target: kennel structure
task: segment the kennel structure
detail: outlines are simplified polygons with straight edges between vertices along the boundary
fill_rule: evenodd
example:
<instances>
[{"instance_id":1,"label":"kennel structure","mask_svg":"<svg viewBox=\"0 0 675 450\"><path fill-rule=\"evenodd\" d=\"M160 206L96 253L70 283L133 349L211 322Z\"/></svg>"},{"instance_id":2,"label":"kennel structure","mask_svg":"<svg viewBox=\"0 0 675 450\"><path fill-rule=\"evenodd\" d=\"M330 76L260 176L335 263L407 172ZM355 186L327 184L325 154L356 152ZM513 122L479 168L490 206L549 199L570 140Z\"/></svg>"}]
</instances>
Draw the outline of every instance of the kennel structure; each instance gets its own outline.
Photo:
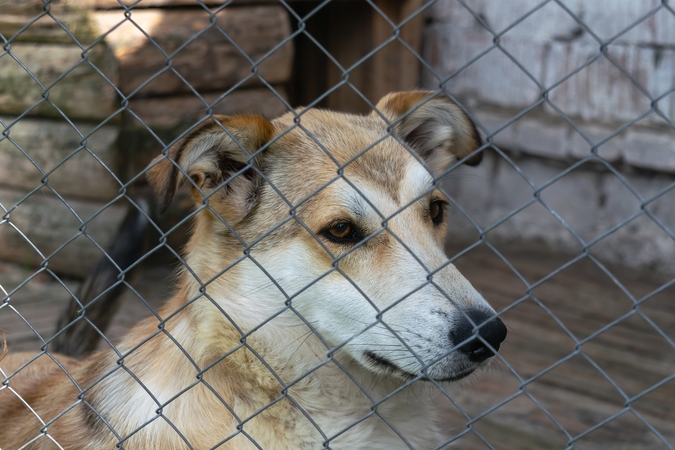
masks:
<instances>
[{"instance_id":1,"label":"kennel structure","mask_svg":"<svg viewBox=\"0 0 675 450\"><path fill-rule=\"evenodd\" d=\"M150 161L187 130L210 114L259 113L272 118L301 105L368 114L385 93L419 87L445 93L460 104L474 119L485 142L481 166L453 165L441 182L450 199L448 257L498 310L511 331L494 368L465 387L440 389L435 407L449 427L438 448L495 449L675 448L675 178L675 7L670 1L482 0L0 0L0 328L7 330L8 350L49 351L56 317L73 299L82 283L113 242L127 212L149 196L143 172ZM106 335L113 340L165 299L170 259L185 242L190 193L181 192L165 216L150 215L154 223L137 279L120 277L126 297ZM0 373L2 390L11 384L11 375Z\"/></svg>"}]
</instances>

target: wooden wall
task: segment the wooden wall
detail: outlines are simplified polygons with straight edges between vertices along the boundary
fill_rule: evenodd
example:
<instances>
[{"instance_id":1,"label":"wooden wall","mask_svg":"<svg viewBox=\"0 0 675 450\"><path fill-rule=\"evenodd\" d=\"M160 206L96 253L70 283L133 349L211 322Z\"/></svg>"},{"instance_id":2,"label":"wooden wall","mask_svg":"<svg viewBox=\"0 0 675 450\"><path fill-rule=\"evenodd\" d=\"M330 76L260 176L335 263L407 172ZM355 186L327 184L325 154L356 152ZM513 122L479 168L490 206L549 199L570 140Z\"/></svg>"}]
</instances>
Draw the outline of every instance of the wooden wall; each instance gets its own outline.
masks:
<instances>
[{"instance_id":1,"label":"wooden wall","mask_svg":"<svg viewBox=\"0 0 675 450\"><path fill-rule=\"evenodd\" d=\"M0 119L9 127L9 138L0 141L0 204L9 209L34 189L40 189L10 212L10 223L0 226L0 258L35 267L64 243L73 240L49 260L49 267L66 275L84 276L92 263L110 243L129 203L119 195L123 183L137 179L127 192L133 192L145 177L137 175L173 140L210 111L222 114L253 112L273 118L289 110L287 106L314 105L364 114L371 110L364 97L374 104L388 92L418 87L420 68L415 52L420 52L423 14L407 19L423 4L422 0L374 0L380 12L364 1L333 1L311 14L322 2L290 0L290 10L273 0L236 0L219 9L223 1L206 0L214 17L194 0L141 0L128 14L117 0L54 0L49 9L62 25L46 14L34 21L44 10L41 0L0 0L0 33L11 40L10 53L0 57ZM176 210L158 220L169 229L186 215L185 202L179 202ZM346 69L361 61L348 74L348 80L361 94L342 82L344 74L335 63ZM83 221L88 224L85 230L97 243L79 231ZM185 239L177 231L174 235L176 246ZM104 207L99 220L86 221ZM395 35L407 43L390 41ZM302 31L289 40L293 31ZM253 72L251 61L258 61Z\"/></svg>"},{"instance_id":2,"label":"wooden wall","mask_svg":"<svg viewBox=\"0 0 675 450\"><path fill-rule=\"evenodd\" d=\"M0 33L11 40L10 52L0 57L0 118L7 127L8 138L0 141L0 204L10 211L7 222L0 225L0 259L38 267L48 258L48 266L60 274L84 276L113 239L129 202L120 196L122 185L140 173L171 141L207 114L209 106L214 113L256 112L273 117L285 112L286 88L292 70L293 42L281 45L291 33L291 24L287 11L277 4L239 3L218 13L212 25L209 14L195 3L145 1L132 11L132 20L125 20L125 12L117 2L54 2L49 11L75 36L75 42L52 17L43 16L26 28L42 11L41 2L0 0ZM250 61L262 60L253 75ZM156 7L182 5L180 9ZM82 46L89 48L83 58Z\"/></svg>"}]
</instances>

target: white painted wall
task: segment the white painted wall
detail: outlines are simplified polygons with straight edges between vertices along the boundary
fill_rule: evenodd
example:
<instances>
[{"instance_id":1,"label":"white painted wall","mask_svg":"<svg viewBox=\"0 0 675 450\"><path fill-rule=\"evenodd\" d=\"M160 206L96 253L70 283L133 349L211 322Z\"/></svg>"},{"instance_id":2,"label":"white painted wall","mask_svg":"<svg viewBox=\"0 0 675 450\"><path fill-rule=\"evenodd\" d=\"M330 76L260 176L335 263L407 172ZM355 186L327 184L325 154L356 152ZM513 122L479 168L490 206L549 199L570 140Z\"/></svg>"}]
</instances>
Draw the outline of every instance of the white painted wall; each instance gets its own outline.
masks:
<instances>
[{"instance_id":1,"label":"white painted wall","mask_svg":"<svg viewBox=\"0 0 675 450\"><path fill-rule=\"evenodd\" d=\"M488 227L533 198L535 191L576 162L590 155L592 146L602 143L597 149L599 157L618 171L619 177L597 161L586 163L540 192L543 204L533 204L495 228L487 236L501 240L539 242L556 249L576 253L583 247L574 234L589 242L642 210L643 203L653 219L644 213L592 247L592 251L604 260L675 274L675 188L647 205L648 200L675 182L675 14L661 6L660 0L554 0L537 9L541 0L464 0L470 11L457 0L439 0L429 11L423 55L434 71L424 72L424 87L436 88L441 82L474 113L483 132L519 166L520 172L491 150L482 169L461 169L467 176L448 178L448 190L482 228ZM454 216L455 236L476 237L475 228L457 212ZM514 117L541 100L544 94L551 101L534 108L511 124ZM529 16L517 24L518 19L534 10ZM568 12L575 14L583 24L576 21ZM600 54L605 43L607 56ZM659 113L650 110L654 103Z\"/></svg>"}]
</instances>

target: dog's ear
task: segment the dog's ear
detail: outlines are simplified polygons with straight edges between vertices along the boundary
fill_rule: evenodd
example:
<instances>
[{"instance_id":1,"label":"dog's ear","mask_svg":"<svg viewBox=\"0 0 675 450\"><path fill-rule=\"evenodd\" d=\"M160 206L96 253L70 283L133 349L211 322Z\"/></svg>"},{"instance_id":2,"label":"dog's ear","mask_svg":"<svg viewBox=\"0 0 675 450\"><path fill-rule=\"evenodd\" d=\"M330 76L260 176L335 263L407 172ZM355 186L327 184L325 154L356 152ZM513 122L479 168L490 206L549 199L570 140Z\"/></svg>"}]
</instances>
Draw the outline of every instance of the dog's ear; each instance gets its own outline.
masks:
<instances>
[{"instance_id":1,"label":"dog's ear","mask_svg":"<svg viewBox=\"0 0 675 450\"><path fill-rule=\"evenodd\" d=\"M193 180L193 196L197 202L203 199L201 193L207 194L250 164L259 168L263 157L259 155L249 162L249 157L274 137L274 127L267 119L256 115L240 115L236 116L214 116L197 127L170 149L167 155L160 155L151 163L147 173L149 183L158 201L160 213L165 211L171 203L178 188L187 181L184 172ZM242 215L247 213L260 181L260 175L250 167L222 187L214 200L226 201L225 209L233 210Z\"/></svg>"},{"instance_id":2,"label":"dog's ear","mask_svg":"<svg viewBox=\"0 0 675 450\"><path fill-rule=\"evenodd\" d=\"M445 171L454 160L466 157L482 145L482 140L473 122L458 105L443 94L435 95L430 91L420 91L392 92L379 101L376 107L390 122L395 122L393 132L411 147L427 164L436 175ZM482 151L464 162L469 165L476 165L482 160ZM373 115L378 114L374 110Z\"/></svg>"}]
</instances>

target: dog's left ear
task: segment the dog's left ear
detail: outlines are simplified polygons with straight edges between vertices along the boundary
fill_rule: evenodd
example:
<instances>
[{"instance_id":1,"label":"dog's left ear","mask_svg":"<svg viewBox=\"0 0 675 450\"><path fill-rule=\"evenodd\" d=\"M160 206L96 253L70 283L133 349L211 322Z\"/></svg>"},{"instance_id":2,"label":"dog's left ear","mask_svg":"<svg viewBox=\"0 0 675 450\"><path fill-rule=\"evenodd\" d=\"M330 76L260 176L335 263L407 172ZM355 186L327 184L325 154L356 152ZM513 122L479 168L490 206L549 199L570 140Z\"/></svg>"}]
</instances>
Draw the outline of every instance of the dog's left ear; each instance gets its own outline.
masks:
<instances>
[{"instance_id":1,"label":"dog's left ear","mask_svg":"<svg viewBox=\"0 0 675 450\"><path fill-rule=\"evenodd\" d=\"M459 106L443 94L433 96L432 91L419 91L392 92L379 101L376 107L389 121L395 123L394 133L411 147L427 164L434 174L439 174L446 170L454 160L466 157L482 145L482 140L474 123ZM469 165L476 165L482 160L482 151L464 162ZM375 110L372 115L378 115Z\"/></svg>"}]
</instances>

